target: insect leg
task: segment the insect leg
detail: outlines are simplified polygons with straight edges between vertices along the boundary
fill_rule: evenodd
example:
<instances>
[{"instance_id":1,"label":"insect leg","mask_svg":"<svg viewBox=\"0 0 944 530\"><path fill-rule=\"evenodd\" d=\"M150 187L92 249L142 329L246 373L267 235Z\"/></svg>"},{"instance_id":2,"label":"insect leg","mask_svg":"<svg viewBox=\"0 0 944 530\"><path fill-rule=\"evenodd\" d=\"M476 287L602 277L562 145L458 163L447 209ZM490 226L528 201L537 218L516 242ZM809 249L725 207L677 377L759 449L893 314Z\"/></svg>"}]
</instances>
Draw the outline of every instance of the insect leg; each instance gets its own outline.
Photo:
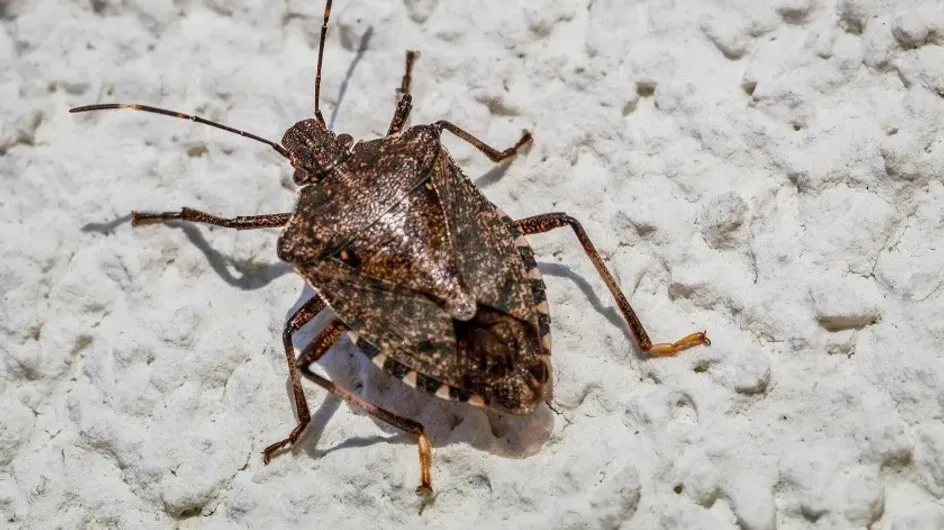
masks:
<instances>
[{"instance_id":1,"label":"insect leg","mask_svg":"<svg viewBox=\"0 0 944 530\"><path fill-rule=\"evenodd\" d=\"M280 227L287 223L292 214L288 213L270 214L251 216L239 216L228 219L222 218L196 210L184 207L178 212L132 212L131 217L132 226L161 223L176 220L180 220L207 224L240 230L262 228Z\"/></svg>"},{"instance_id":2,"label":"insect leg","mask_svg":"<svg viewBox=\"0 0 944 530\"><path fill-rule=\"evenodd\" d=\"M369 414L392 426L417 436L420 465L420 484L416 489L416 493L427 496L432 494L431 481L431 460L432 456L430 443L423 426L417 422L392 413L365 400L359 396L312 371L310 366L321 357L327 349L318 345L318 341L306 347L296 362L297 369L301 371L304 376L329 392L360 408ZM331 325L345 327L339 321L335 320Z\"/></svg>"},{"instance_id":3,"label":"insect leg","mask_svg":"<svg viewBox=\"0 0 944 530\"><path fill-rule=\"evenodd\" d=\"M404 94L398 101L395 114L390 124L386 135L389 136L397 133L401 131L405 125L412 108L412 96L409 94Z\"/></svg>"},{"instance_id":4,"label":"insect leg","mask_svg":"<svg viewBox=\"0 0 944 530\"><path fill-rule=\"evenodd\" d=\"M303 304L288 320L283 331L283 344L288 365L298 419L298 423L288 437L265 448L263 452L263 461L267 464L275 451L296 442L310 421L310 414L301 384L301 378L295 362L295 350L292 343L292 335L318 314L325 307L325 303L319 296L315 295ZM323 349L322 354L330 348L344 329L329 325L311 344Z\"/></svg>"},{"instance_id":5,"label":"insect leg","mask_svg":"<svg viewBox=\"0 0 944 530\"><path fill-rule=\"evenodd\" d=\"M567 226L571 227L597 271L610 291L629 326L635 345L642 351L654 356L672 356L686 349L699 345L711 345L705 331L692 333L672 343L652 343L646 331L614 278L604 264L602 258L577 220L564 213L549 213L518 220L513 223L525 234L536 234Z\"/></svg>"},{"instance_id":6,"label":"insect leg","mask_svg":"<svg viewBox=\"0 0 944 530\"><path fill-rule=\"evenodd\" d=\"M419 55L418 51L408 50L406 53L406 58L405 73L402 79L401 84L397 91L400 94L394 116L388 129L387 136L395 134L401 131L405 125L412 108L412 97L410 93L410 87L412 78L411 74L414 62Z\"/></svg>"},{"instance_id":7,"label":"insect leg","mask_svg":"<svg viewBox=\"0 0 944 530\"><path fill-rule=\"evenodd\" d=\"M532 137L528 130L523 130L520 139L510 148L500 151L486 144L469 133L450 122L441 120L434 123L433 125L441 130L447 130L453 134L471 144L487 156L496 163L515 156L520 148L531 141Z\"/></svg>"},{"instance_id":8,"label":"insect leg","mask_svg":"<svg viewBox=\"0 0 944 530\"><path fill-rule=\"evenodd\" d=\"M410 93L413 66L415 61L420 55L419 51L410 50L406 50L406 57L405 72L402 78L400 88L398 89L398 93L405 95Z\"/></svg>"}]
</instances>

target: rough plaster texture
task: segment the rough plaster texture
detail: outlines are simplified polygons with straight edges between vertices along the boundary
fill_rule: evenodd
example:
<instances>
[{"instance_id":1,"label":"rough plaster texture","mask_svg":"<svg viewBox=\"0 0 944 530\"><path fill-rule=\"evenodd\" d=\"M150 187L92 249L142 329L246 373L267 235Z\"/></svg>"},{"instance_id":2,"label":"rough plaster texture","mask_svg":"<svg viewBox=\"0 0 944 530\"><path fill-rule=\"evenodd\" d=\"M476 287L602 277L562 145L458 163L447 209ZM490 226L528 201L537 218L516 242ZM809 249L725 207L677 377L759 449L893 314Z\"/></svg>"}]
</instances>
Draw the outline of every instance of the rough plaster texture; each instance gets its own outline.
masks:
<instances>
[{"instance_id":1,"label":"rough plaster texture","mask_svg":"<svg viewBox=\"0 0 944 530\"><path fill-rule=\"evenodd\" d=\"M508 418L422 396L377 371L345 340L322 361L324 373L367 398L425 423L433 437L436 503L418 514L414 442L308 384L315 425L299 447L263 467L259 452L294 426L279 336L285 317L311 293L275 256L276 231L240 232L191 226L130 228L126 215L133 209L167 210L189 205L226 216L288 211L294 200L289 167L269 148L220 131L145 113L66 114L69 106L108 101L145 102L198 113L273 139L311 111L315 56L321 1L177 0L15 1L0 3L0 295L0 525L9 528L851 528L944 528L944 225L944 8L940 2L875 0L587 1L337 1L327 43L323 102L335 128L363 138L380 135L390 120L406 47L423 51L416 71L414 124L446 118L503 147L526 126L537 135L532 149L502 171L461 141L445 142L489 197L515 217L564 210L583 221L656 340L668 340L705 327L715 343L671 359L647 359L634 351L613 302L570 232L532 238L549 286L555 344L556 414L543 407L530 419ZM298 338L300 344L326 322L323 315Z\"/></svg>"}]
</instances>

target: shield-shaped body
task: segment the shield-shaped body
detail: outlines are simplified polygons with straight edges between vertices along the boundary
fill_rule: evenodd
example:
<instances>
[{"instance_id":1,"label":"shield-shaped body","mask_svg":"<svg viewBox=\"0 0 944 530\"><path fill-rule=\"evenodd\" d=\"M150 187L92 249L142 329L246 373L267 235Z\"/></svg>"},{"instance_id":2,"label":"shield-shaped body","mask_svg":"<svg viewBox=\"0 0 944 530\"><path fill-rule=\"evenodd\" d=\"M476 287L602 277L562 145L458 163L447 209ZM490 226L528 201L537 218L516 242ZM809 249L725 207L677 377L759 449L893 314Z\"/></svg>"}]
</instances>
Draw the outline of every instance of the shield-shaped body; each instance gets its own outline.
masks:
<instances>
[{"instance_id":1,"label":"shield-shaped body","mask_svg":"<svg viewBox=\"0 0 944 530\"><path fill-rule=\"evenodd\" d=\"M408 384L437 396L518 414L530 414L539 403L550 398L550 321L544 283L529 245L509 217L488 200L459 169L441 143L435 126L416 126L384 138L355 145L349 155L322 179L302 188L296 210L279 237L278 250L280 258L292 264L343 321L356 344L378 366ZM288 131L282 142L292 153L324 147L310 144L304 120Z\"/></svg>"}]
</instances>

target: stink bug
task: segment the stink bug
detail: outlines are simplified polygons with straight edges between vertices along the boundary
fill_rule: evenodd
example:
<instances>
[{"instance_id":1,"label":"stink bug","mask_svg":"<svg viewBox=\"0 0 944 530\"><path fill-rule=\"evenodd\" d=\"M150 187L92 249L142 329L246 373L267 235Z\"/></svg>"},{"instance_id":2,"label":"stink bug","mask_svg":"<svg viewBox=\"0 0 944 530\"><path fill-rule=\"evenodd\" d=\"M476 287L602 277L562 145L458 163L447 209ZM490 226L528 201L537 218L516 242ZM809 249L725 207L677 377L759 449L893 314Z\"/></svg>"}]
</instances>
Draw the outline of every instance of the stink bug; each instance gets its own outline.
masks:
<instances>
[{"instance_id":1,"label":"stink bug","mask_svg":"<svg viewBox=\"0 0 944 530\"><path fill-rule=\"evenodd\" d=\"M187 119L229 131L269 145L292 163L294 182L301 187L294 212L223 218L189 208L163 213L132 212L132 226L180 220L238 229L282 227L277 246L279 259L289 262L316 293L289 318L282 335L299 422L286 438L263 449L266 464L275 452L296 442L312 418L301 385L301 375L385 422L418 436L421 471L418 493L431 493L431 448L422 424L384 410L312 371L311 367L345 332L377 366L417 389L448 399L516 414L528 414L551 396L550 318L543 280L525 236L570 226L610 291L629 326L636 348L655 356L672 355L692 346L711 344L704 332L693 333L673 343L653 343L579 222L566 214L554 212L514 221L488 200L461 171L440 142L441 132L448 131L474 146L496 163L514 157L532 138L526 130L515 145L500 152L448 121L405 127L413 104L409 86L416 52L408 52L395 112L385 137L356 143L350 135L329 131L319 107L320 85L325 40L332 1L326 1L317 60L314 116L292 125L278 143L199 117L139 104L103 104L72 108L70 112L128 108ZM291 336L327 306L337 315L297 358Z\"/></svg>"}]
</instances>

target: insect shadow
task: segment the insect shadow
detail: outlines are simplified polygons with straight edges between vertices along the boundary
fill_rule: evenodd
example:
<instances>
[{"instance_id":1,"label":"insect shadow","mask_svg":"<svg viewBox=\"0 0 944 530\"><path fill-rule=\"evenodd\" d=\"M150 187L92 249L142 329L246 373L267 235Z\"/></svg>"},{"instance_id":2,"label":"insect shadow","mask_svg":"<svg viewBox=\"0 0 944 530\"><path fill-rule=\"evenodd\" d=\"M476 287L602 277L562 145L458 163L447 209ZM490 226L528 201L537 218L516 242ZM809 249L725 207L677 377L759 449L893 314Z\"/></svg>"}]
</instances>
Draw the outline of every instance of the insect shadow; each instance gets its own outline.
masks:
<instances>
[{"instance_id":1,"label":"insect shadow","mask_svg":"<svg viewBox=\"0 0 944 530\"><path fill-rule=\"evenodd\" d=\"M498 456L509 458L523 458L536 454L550 437L554 427L554 413L546 406L541 406L531 415L515 416L475 407L459 402L443 400L434 396L418 392L376 367L346 338L338 342L317 364L333 381L352 390L379 406L423 424L434 448L439 448L456 443L463 443ZM296 446L315 460L336 451L369 446L377 443L416 444L414 437L397 430L378 420L373 420L379 431L387 434L362 437L349 437L333 445L325 447L320 443L323 433L343 402L332 394L325 394L312 388L306 388L312 406L322 400L312 412L312 421ZM302 347L318 335L333 316L328 308L296 334L294 341L297 348ZM292 314L314 294L308 284L288 314ZM370 416L355 407L349 407L354 414ZM291 395L290 381L286 379L285 391Z\"/></svg>"},{"instance_id":2,"label":"insect shadow","mask_svg":"<svg viewBox=\"0 0 944 530\"><path fill-rule=\"evenodd\" d=\"M340 85L337 101L332 111L329 121L329 129L334 130L336 121L342 101L348 89L349 83L356 67L363 57L368 47L370 39L373 34L373 26L368 26L362 38L355 56L348 68Z\"/></svg>"},{"instance_id":3,"label":"insect shadow","mask_svg":"<svg viewBox=\"0 0 944 530\"><path fill-rule=\"evenodd\" d=\"M255 290L267 285L277 278L293 272L292 268L286 263L279 261L266 264L261 264L248 260L238 260L224 255L212 247L197 227L190 223L170 221L165 225L182 230L190 242L204 254L213 271L229 285L245 290ZM88 223L80 229L87 233L93 232L107 235L111 235L117 227L129 221L131 216L125 215L107 222L95 223ZM235 269L240 275L234 275L229 268Z\"/></svg>"},{"instance_id":4,"label":"insect shadow","mask_svg":"<svg viewBox=\"0 0 944 530\"><path fill-rule=\"evenodd\" d=\"M214 271L228 284L244 290L254 290L266 286L274 280L284 275L293 273L293 269L287 264L281 261L277 261L266 264L259 264L249 260L239 260L223 255L212 247L195 225L184 222L179 223L171 222L168 225L182 230L190 242L202 252ZM230 271L229 266L240 272L239 276L233 275Z\"/></svg>"},{"instance_id":5,"label":"insect shadow","mask_svg":"<svg viewBox=\"0 0 944 530\"><path fill-rule=\"evenodd\" d=\"M131 214L127 214L116 218L110 221L95 223L88 223L81 227L80 231L87 233L97 233L108 236L112 235L115 229L119 226L130 221Z\"/></svg>"},{"instance_id":6,"label":"insect shadow","mask_svg":"<svg viewBox=\"0 0 944 530\"><path fill-rule=\"evenodd\" d=\"M584 278L576 273L568 266L558 263L539 262L540 271L545 275L569 279L576 284L596 311L607 319L611 325L621 330L624 335L631 344L632 342L632 337L628 331L624 320L616 308L604 304L597 295L590 283ZM639 351L634 348L634 352L638 355L643 355Z\"/></svg>"},{"instance_id":7,"label":"insect shadow","mask_svg":"<svg viewBox=\"0 0 944 530\"><path fill-rule=\"evenodd\" d=\"M498 164L474 180L474 184L478 187L484 188L501 180L508 170L511 165L507 163Z\"/></svg>"}]
</instances>

